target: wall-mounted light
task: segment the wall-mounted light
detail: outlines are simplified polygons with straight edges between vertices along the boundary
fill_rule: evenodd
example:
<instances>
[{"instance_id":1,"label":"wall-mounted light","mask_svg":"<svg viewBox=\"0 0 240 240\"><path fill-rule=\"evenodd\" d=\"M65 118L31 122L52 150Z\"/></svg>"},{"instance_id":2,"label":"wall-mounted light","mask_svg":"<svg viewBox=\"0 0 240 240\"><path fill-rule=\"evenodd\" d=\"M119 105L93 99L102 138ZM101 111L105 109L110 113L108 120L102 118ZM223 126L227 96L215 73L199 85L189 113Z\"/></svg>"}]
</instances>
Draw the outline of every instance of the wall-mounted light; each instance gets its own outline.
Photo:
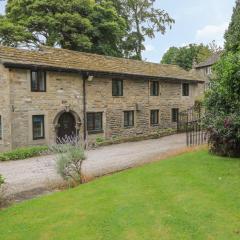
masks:
<instances>
[{"instance_id":1,"label":"wall-mounted light","mask_svg":"<svg viewBox=\"0 0 240 240\"><path fill-rule=\"evenodd\" d=\"M87 79L90 83L92 81L94 76L90 75L89 75Z\"/></svg>"}]
</instances>

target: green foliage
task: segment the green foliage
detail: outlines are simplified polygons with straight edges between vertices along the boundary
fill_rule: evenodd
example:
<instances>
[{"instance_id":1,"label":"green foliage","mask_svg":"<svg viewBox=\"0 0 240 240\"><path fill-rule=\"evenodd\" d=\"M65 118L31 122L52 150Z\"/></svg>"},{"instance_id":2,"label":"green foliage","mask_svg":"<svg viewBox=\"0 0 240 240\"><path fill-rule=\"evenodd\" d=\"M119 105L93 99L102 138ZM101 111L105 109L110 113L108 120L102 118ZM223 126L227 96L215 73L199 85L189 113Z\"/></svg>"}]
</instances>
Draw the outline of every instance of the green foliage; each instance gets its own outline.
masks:
<instances>
[{"instance_id":1,"label":"green foliage","mask_svg":"<svg viewBox=\"0 0 240 240\"><path fill-rule=\"evenodd\" d=\"M36 146L32 147L28 147L15 149L16 150L0 153L0 161L17 160L19 160L41 155L43 153L48 150L48 147L46 146Z\"/></svg>"},{"instance_id":2,"label":"green foliage","mask_svg":"<svg viewBox=\"0 0 240 240\"><path fill-rule=\"evenodd\" d=\"M211 87L206 94L205 104L207 111L208 115L206 119L206 123L210 137L210 143L211 151L217 154L231 156L240 156L240 116L240 82L239 80L240 76L240 53L234 53L230 52L224 54L216 65L215 68L215 77L211 81Z\"/></svg>"},{"instance_id":3,"label":"green foliage","mask_svg":"<svg viewBox=\"0 0 240 240\"><path fill-rule=\"evenodd\" d=\"M156 8L155 5L156 0L110 0L113 2L119 13L122 16L126 19L128 25L127 26L128 33L125 40L123 47L125 51L125 56L132 58L142 60L142 51L145 50L144 43L146 37L151 38L155 37L156 32L161 32L159 33L165 34L167 27L171 27L175 21L171 18L167 12L161 9Z\"/></svg>"},{"instance_id":4,"label":"green foliage","mask_svg":"<svg viewBox=\"0 0 240 240\"><path fill-rule=\"evenodd\" d=\"M177 65L185 69L185 70L189 70L193 68L194 63L198 64L198 63L202 62L208 58L213 54L213 52L209 46L207 44L206 46L202 44L199 45L195 44L189 44L189 45L182 47L179 48L175 47L171 47L164 55L161 61L162 64L172 64Z\"/></svg>"},{"instance_id":5,"label":"green foliage","mask_svg":"<svg viewBox=\"0 0 240 240\"><path fill-rule=\"evenodd\" d=\"M120 16L110 1L74 0L28 0L12 0L7 2L6 12L6 16L2 16L0 20L0 40L1 44L13 46L25 45L26 46L37 46L41 45L54 46L59 46L63 48L80 51L84 51L117 56L122 56L122 51L121 47L123 39L126 33L126 24L125 19Z\"/></svg>"},{"instance_id":6,"label":"green foliage","mask_svg":"<svg viewBox=\"0 0 240 240\"><path fill-rule=\"evenodd\" d=\"M171 240L204 240L208 239L217 240L239 240L240 179L239 175L240 169L240 162L232 159L215 156L205 151L199 151L184 154L161 161L100 178L76 188L16 204L9 208L0 211L1 224L0 225L1 239L8 240L48 239L71 240L80 239L93 240Z\"/></svg>"},{"instance_id":7,"label":"green foliage","mask_svg":"<svg viewBox=\"0 0 240 240\"><path fill-rule=\"evenodd\" d=\"M237 0L235 8L234 7L232 18L228 29L225 34L225 47L226 51L231 51L235 52L240 51L240 0Z\"/></svg>"},{"instance_id":8,"label":"green foliage","mask_svg":"<svg viewBox=\"0 0 240 240\"><path fill-rule=\"evenodd\" d=\"M0 189L1 187L4 183L5 181L4 177L0 174Z\"/></svg>"},{"instance_id":9,"label":"green foliage","mask_svg":"<svg viewBox=\"0 0 240 240\"><path fill-rule=\"evenodd\" d=\"M71 180L75 182L76 183L82 183L82 173L81 169L82 167L82 163L86 158L84 150L78 145L65 144L64 149L65 153L64 154L62 150L58 155L57 160L57 172L66 180Z\"/></svg>"}]
</instances>

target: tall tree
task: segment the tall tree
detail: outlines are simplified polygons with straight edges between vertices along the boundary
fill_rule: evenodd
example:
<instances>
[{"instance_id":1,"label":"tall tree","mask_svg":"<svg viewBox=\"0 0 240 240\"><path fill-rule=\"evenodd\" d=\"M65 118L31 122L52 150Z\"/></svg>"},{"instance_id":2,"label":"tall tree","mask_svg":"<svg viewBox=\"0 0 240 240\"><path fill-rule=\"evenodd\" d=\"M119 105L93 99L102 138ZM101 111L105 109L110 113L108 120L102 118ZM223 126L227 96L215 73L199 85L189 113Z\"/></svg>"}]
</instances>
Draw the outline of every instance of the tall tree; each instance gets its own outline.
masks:
<instances>
[{"instance_id":1,"label":"tall tree","mask_svg":"<svg viewBox=\"0 0 240 240\"><path fill-rule=\"evenodd\" d=\"M182 47L179 48L175 47L171 47L164 55L161 61L162 64L172 64L177 65L187 70L189 70L193 68L193 64L195 63L197 64L205 60L212 55L213 51L207 44L206 46L202 44L199 45L195 44L189 44L189 45Z\"/></svg>"},{"instance_id":2,"label":"tall tree","mask_svg":"<svg viewBox=\"0 0 240 240\"><path fill-rule=\"evenodd\" d=\"M128 25L128 34L124 42L125 56L142 60L142 51L145 50L144 44L146 37L154 38L156 33L159 32L165 34L167 27L171 27L174 22L175 22L173 18L171 18L167 12L161 9L156 8L155 5L156 0L112 0L117 9L121 16L125 17L127 21Z\"/></svg>"},{"instance_id":3,"label":"tall tree","mask_svg":"<svg viewBox=\"0 0 240 240\"><path fill-rule=\"evenodd\" d=\"M231 21L228 29L225 34L225 50L228 51L236 52L236 51L240 50L240 0L237 0L235 8L233 9L233 13Z\"/></svg>"},{"instance_id":4,"label":"tall tree","mask_svg":"<svg viewBox=\"0 0 240 240\"><path fill-rule=\"evenodd\" d=\"M126 33L126 20L120 16L113 5L111 1L105 0L94 1L90 0L9 0L6 9L6 15L0 17L0 43L5 45L16 46L36 46L40 45L57 46L73 50L92 52L102 54L117 56L122 56L123 52L121 47L123 39Z\"/></svg>"}]
</instances>

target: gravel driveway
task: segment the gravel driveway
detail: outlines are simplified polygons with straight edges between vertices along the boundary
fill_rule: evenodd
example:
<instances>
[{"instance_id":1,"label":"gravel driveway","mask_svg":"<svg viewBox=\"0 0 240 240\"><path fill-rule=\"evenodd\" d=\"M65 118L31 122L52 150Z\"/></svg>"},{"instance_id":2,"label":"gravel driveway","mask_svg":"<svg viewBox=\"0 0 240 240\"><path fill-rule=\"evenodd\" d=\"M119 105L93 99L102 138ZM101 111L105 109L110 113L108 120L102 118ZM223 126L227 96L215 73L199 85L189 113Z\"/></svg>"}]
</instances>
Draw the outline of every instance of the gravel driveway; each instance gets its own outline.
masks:
<instances>
[{"instance_id":1,"label":"gravel driveway","mask_svg":"<svg viewBox=\"0 0 240 240\"><path fill-rule=\"evenodd\" d=\"M83 165L83 171L85 176L92 178L136 166L159 159L165 156L169 153L180 150L186 147L185 133L165 137L158 139L127 143L120 144L103 147L93 150L87 151L87 159ZM56 157L53 155L49 156L44 156L23 160L4 162L0 162L0 173L6 178L7 188L7 194L17 194L28 191L33 191L39 189L46 190L51 185L53 186L62 182L62 180L56 171Z\"/></svg>"}]
</instances>

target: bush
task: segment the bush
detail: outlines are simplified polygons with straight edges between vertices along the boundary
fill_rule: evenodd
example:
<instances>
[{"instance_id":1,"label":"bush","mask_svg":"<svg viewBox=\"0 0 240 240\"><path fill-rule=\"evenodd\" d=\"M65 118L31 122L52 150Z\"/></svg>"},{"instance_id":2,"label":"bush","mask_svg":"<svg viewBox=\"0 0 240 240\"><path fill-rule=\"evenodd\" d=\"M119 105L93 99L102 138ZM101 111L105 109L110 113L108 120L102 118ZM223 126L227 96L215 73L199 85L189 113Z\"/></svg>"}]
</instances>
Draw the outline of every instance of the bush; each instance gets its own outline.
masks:
<instances>
[{"instance_id":1,"label":"bush","mask_svg":"<svg viewBox=\"0 0 240 240\"><path fill-rule=\"evenodd\" d=\"M57 154L57 172L66 180L71 180L75 182L76 183L82 183L83 179L82 178L82 164L83 162L86 158L84 150L84 145L85 145L82 141L81 142L79 137L68 137L63 139L59 139L60 144L49 146L49 150Z\"/></svg>"},{"instance_id":2,"label":"bush","mask_svg":"<svg viewBox=\"0 0 240 240\"><path fill-rule=\"evenodd\" d=\"M48 147L46 146L35 146L33 147L28 147L15 149L15 150L2 153L0 153L0 161L16 160L30 158L32 157L41 155L44 152L48 150Z\"/></svg>"},{"instance_id":3,"label":"bush","mask_svg":"<svg viewBox=\"0 0 240 240\"><path fill-rule=\"evenodd\" d=\"M5 180L1 174L0 175L0 208L5 206L7 202L5 197L3 185L5 182Z\"/></svg>"},{"instance_id":4,"label":"bush","mask_svg":"<svg viewBox=\"0 0 240 240\"><path fill-rule=\"evenodd\" d=\"M207 117L205 119L205 124L207 128L209 135L209 141L211 153L212 152L219 155L236 157L240 157L240 86L240 53L232 54L234 53L228 53L223 55L221 59L217 64L215 68L215 78L211 80L211 88L206 94L205 104L206 108Z\"/></svg>"},{"instance_id":5,"label":"bush","mask_svg":"<svg viewBox=\"0 0 240 240\"><path fill-rule=\"evenodd\" d=\"M57 170L60 175L66 180L71 180L75 182L76 183L82 183L82 164L86 157L83 149L77 145L68 145L67 148L68 148L66 152L64 153L60 153L57 158ZM66 149L66 145L64 148Z\"/></svg>"},{"instance_id":6,"label":"bush","mask_svg":"<svg viewBox=\"0 0 240 240\"><path fill-rule=\"evenodd\" d=\"M219 155L223 156L236 157L240 156L240 115L238 114L233 114L226 116L227 115L217 116L212 116L212 121L211 125L208 126L209 138L210 151Z\"/></svg>"}]
</instances>

